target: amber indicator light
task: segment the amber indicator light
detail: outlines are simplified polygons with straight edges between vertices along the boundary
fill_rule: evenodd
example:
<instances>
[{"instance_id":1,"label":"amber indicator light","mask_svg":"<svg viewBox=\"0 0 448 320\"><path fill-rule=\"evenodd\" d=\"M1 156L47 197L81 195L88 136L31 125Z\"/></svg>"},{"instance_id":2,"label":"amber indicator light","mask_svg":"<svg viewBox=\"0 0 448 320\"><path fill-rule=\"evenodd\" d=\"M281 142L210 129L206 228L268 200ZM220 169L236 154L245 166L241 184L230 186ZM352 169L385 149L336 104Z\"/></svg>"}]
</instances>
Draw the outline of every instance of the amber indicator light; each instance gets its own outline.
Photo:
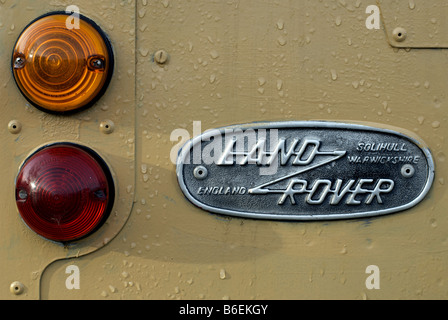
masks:
<instances>
[{"instance_id":1,"label":"amber indicator light","mask_svg":"<svg viewBox=\"0 0 448 320\"><path fill-rule=\"evenodd\" d=\"M73 144L63 143L47 146L39 150L29 157L22 166L16 180L15 194L18 210L23 220L31 229L44 238L60 242L68 242L84 238L99 228L105 221L109 215L114 200L114 188L110 172L102 159L90 149Z\"/></svg>"},{"instance_id":2,"label":"amber indicator light","mask_svg":"<svg viewBox=\"0 0 448 320\"><path fill-rule=\"evenodd\" d=\"M114 65L113 52L109 41L104 33L92 20L80 15L79 28L67 28L66 22L69 15L61 12L47 14L37 19L25 28L18 39L13 51L12 62L13 75L18 86L24 96L35 106L45 111L56 113L79 111L90 106L99 99L106 89L110 81Z\"/></svg>"}]
</instances>

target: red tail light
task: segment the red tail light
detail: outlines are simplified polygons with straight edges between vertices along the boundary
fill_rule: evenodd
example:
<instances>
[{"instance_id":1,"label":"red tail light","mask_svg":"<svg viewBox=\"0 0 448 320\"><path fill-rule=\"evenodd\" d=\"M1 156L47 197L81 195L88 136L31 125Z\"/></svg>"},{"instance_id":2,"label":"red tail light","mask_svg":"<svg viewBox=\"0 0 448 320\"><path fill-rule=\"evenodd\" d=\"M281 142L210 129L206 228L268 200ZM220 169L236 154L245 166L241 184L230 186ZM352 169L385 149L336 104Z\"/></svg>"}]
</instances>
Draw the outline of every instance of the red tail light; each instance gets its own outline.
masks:
<instances>
[{"instance_id":1,"label":"red tail light","mask_svg":"<svg viewBox=\"0 0 448 320\"><path fill-rule=\"evenodd\" d=\"M65 242L76 240L85 237L97 229L106 219L113 203L114 191L111 174L103 162L96 153L86 148L72 144L55 144L43 148L32 155L21 168L16 183L16 201L21 217L30 228L40 235L51 240Z\"/></svg>"}]
</instances>

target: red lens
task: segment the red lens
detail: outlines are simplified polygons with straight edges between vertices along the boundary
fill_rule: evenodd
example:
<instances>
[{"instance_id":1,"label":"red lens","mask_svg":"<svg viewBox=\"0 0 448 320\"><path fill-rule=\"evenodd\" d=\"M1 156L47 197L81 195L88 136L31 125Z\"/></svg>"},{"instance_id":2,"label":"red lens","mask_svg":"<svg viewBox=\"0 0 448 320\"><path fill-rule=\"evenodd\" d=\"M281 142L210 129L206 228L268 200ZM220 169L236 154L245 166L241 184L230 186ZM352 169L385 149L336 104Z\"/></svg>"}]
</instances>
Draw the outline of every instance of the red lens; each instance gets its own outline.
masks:
<instances>
[{"instance_id":1,"label":"red lens","mask_svg":"<svg viewBox=\"0 0 448 320\"><path fill-rule=\"evenodd\" d=\"M113 186L110 173L100 158L92 151L86 148L70 144L56 144L44 148L33 154L23 165L17 178L16 187L16 202L22 218L27 225L38 234L50 240L65 242L76 240L85 237L97 229L105 220L109 214L113 196Z\"/></svg>"}]
</instances>

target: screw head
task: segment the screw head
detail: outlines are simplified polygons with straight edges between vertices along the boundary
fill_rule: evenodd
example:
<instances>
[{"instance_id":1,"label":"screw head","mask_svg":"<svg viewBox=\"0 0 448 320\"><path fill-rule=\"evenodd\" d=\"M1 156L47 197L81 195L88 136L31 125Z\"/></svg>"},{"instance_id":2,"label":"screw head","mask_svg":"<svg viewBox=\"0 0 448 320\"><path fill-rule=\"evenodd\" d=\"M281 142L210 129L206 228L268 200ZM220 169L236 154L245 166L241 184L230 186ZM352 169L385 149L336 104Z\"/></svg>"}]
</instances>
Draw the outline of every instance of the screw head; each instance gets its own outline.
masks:
<instances>
[{"instance_id":1,"label":"screw head","mask_svg":"<svg viewBox=\"0 0 448 320\"><path fill-rule=\"evenodd\" d=\"M14 69L20 69L24 67L26 62L26 60L24 56L22 55L20 55L16 57L14 61Z\"/></svg>"},{"instance_id":2,"label":"screw head","mask_svg":"<svg viewBox=\"0 0 448 320\"><path fill-rule=\"evenodd\" d=\"M99 69L102 68L103 64L103 63L100 59L96 59L92 61L92 67Z\"/></svg>"},{"instance_id":3,"label":"screw head","mask_svg":"<svg viewBox=\"0 0 448 320\"><path fill-rule=\"evenodd\" d=\"M94 72L104 72L106 66L106 62L105 57L98 55L94 56L91 56L88 61L88 69Z\"/></svg>"},{"instance_id":4,"label":"screw head","mask_svg":"<svg viewBox=\"0 0 448 320\"><path fill-rule=\"evenodd\" d=\"M406 178L411 178L415 173L415 169L412 165L408 164L406 164L402 166L401 171L402 176Z\"/></svg>"},{"instance_id":5,"label":"screw head","mask_svg":"<svg viewBox=\"0 0 448 320\"><path fill-rule=\"evenodd\" d=\"M208 170L203 166L198 166L194 169L193 173L194 177L198 180L202 180L206 178L208 174Z\"/></svg>"},{"instance_id":6,"label":"screw head","mask_svg":"<svg viewBox=\"0 0 448 320\"><path fill-rule=\"evenodd\" d=\"M158 50L154 55L154 61L159 64L165 64L168 60L168 53L164 50Z\"/></svg>"},{"instance_id":7,"label":"screw head","mask_svg":"<svg viewBox=\"0 0 448 320\"><path fill-rule=\"evenodd\" d=\"M18 194L19 198L22 200L24 200L28 198L28 194L26 190L20 190Z\"/></svg>"}]
</instances>

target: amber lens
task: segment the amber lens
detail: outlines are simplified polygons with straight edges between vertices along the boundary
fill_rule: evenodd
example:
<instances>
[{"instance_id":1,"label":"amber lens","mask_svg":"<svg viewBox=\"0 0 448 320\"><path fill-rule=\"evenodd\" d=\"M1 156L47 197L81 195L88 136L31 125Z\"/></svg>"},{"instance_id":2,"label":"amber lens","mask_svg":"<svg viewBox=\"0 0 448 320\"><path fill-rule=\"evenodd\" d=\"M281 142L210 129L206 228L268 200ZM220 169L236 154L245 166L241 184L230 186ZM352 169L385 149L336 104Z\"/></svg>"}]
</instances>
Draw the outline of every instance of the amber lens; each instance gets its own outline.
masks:
<instances>
[{"instance_id":1,"label":"amber lens","mask_svg":"<svg viewBox=\"0 0 448 320\"><path fill-rule=\"evenodd\" d=\"M67 112L81 109L92 105L104 92L110 80L114 65L111 47L107 38L97 25L92 21L82 16L79 19L79 26L71 27L66 21L73 18L64 13L52 13L39 18L30 24L21 34L15 46L12 59L12 69L17 84L21 91L32 104L48 112Z\"/></svg>"}]
</instances>

